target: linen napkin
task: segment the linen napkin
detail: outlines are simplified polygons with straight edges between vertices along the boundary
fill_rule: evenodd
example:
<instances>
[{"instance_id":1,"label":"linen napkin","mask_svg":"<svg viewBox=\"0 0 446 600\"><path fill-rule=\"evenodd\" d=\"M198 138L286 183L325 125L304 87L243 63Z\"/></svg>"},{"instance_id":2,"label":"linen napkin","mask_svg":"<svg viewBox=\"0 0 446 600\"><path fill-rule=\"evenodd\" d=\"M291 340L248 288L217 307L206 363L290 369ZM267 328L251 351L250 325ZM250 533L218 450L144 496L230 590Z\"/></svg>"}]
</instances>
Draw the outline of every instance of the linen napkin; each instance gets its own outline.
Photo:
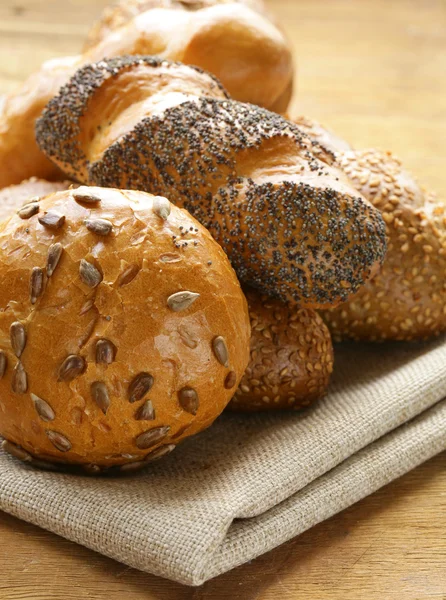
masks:
<instances>
[{"instance_id":1,"label":"linen napkin","mask_svg":"<svg viewBox=\"0 0 446 600\"><path fill-rule=\"evenodd\" d=\"M271 549L352 504L446 448L446 341L444 337L428 344L342 345L336 347L336 367L328 396L306 411L251 415L223 414L210 429L184 443L173 453L143 472L132 476L95 478L36 471L4 454L0 453L0 509L40 526L136 568L191 585L198 585Z\"/></svg>"}]
</instances>

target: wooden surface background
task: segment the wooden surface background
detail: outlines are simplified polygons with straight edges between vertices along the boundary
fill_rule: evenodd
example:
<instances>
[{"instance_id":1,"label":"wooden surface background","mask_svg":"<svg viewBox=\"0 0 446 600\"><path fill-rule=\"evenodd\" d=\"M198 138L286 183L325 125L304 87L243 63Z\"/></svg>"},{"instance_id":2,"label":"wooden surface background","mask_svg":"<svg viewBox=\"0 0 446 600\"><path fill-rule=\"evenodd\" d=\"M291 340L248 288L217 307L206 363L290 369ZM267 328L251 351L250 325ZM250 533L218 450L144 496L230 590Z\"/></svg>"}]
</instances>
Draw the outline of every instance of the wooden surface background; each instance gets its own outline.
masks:
<instances>
[{"instance_id":1,"label":"wooden surface background","mask_svg":"<svg viewBox=\"0 0 446 600\"><path fill-rule=\"evenodd\" d=\"M0 600L276 600L372 600L446 600L446 458L443 454L335 517L260 558L194 590L128 568L0 512ZM394 150L414 173L446 199L446 0L269 0L293 42L298 60L298 85L294 106L297 111L317 118L358 146L374 146ZM9 92L46 58L76 53L93 18L108 4L107 0L0 0L0 93Z\"/></svg>"}]
</instances>

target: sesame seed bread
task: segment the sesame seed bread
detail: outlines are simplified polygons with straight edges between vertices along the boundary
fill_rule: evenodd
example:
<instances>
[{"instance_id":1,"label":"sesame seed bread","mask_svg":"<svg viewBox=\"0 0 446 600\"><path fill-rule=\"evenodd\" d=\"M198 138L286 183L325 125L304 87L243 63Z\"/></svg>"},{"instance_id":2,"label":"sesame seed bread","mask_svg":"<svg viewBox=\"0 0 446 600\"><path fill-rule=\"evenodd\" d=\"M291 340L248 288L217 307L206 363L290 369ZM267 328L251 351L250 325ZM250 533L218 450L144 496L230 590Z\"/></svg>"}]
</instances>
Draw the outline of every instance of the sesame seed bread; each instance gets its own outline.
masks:
<instances>
[{"instance_id":1,"label":"sesame seed bread","mask_svg":"<svg viewBox=\"0 0 446 600\"><path fill-rule=\"evenodd\" d=\"M5 438L4 449L37 466L50 468L53 463L78 464L93 474L111 466L124 471L137 469L173 449L180 441L210 425L230 401L248 363L250 327L246 301L226 255L206 230L185 211L170 204L167 200L141 192L82 187L53 194L32 204L36 208L28 214L13 216L0 225L0 434ZM100 229L88 226L92 223L102 223Z\"/></svg>"},{"instance_id":2,"label":"sesame seed bread","mask_svg":"<svg viewBox=\"0 0 446 600\"><path fill-rule=\"evenodd\" d=\"M408 340L423 339L446 331L446 205L433 194L427 192L406 172L397 158L391 154L374 150L350 151L339 154L339 164L360 192L382 212L386 225L388 241L388 254L380 272L346 303L331 311L325 311L323 315L336 341L343 338L373 340Z\"/></svg>"},{"instance_id":3,"label":"sesame seed bread","mask_svg":"<svg viewBox=\"0 0 446 600\"><path fill-rule=\"evenodd\" d=\"M36 178L32 178L19 184L7 187L0 190L0 222L12 215L12 213L18 210L32 198L42 197L54 192L67 189L72 183L68 181L50 182Z\"/></svg>"},{"instance_id":4,"label":"sesame seed bread","mask_svg":"<svg viewBox=\"0 0 446 600\"><path fill-rule=\"evenodd\" d=\"M326 392L333 368L333 349L330 334L321 317L313 310L294 307L258 294L252 291L246 291L252 329L250 362L234 397L228 407L235 411L258 411L288 409L300 409L311 404Z\"/></svg>"},{"instance_id":5,"label":"sesame seed bread","mask_svg":"<svg viewBox=\"0 0 446 600\"><path fill-rule=\"evenodd\" d=\"M407 341L425 339L446 331L446 203L424 189L404 168L400 160L391 153L373 149L353 150L349 144L315 121L306 117L293 117L293 121L303 128L314 141L321 144L335 154L337 163L360 193L365 197L382 213L386 226L386 235L388 239L388 252L381 270L345 303L321 313L335 340L347 339L372 341L395 340Z\"/></svg>"},{"instance_id":6,"label":"sesame seed bread","mask_svg":"<svg viewBox=\"0 0 446 600\"><path fill-rule=\"evenodd\" d=\"M83 67L48 105L36 128L38 142L44 152L71 176L85 183L111 187L142 189L166 196L173 202L188 209L212 234L227 253L241 281L265 294L309 308L336 305L358 289L378 267L385 254L385 228L381 215L354 188L342 172L333 165L333 157L294 125L278 115L256 106L228 100L214 79L193 67L149 57L121 57ZM200 95L196 90L207 76L209 80Z\"/></svg>"},{"instance_id":7,"label":"sesame seed bread","mask_svg":"<svg viewBox=\"0 0 446 600\"><path fill-rule=\"evenodd\" d=\"M137 11L133 9L133 3L127 1L106 13L117 15L106 19L108 24L95 29L95 44L89 43L85 54L49 60L15 92L7 96L0 106L0 188L18 183L32 176L52 180L60 178L60 172L40 151L34 139L34 124L47 103L81 66L104 58L129 54L156 54L168 59L179 60L205 68L215 73L237 99L253 102L275 110L284 110L291 96L294 71L290 47L283 34L265 15L254 9L256 2L214 0L198 3L154 0L149 3L139 3Z\"/></svg>"}]
</instances>

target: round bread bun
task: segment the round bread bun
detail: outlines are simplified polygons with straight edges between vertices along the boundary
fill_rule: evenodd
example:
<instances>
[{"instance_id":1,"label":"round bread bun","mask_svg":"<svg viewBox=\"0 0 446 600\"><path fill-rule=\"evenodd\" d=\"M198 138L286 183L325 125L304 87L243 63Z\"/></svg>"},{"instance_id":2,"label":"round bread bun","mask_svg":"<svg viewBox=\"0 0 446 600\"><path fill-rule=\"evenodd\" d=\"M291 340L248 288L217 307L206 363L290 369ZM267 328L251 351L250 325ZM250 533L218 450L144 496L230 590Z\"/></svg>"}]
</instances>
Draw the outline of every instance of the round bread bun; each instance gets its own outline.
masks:
<instances>
[{"instance_id":1,"label":"round bread bun","mask_svg":"<svg viewBox=\"0 0 446 600\"><path fill-rule=\"evenodd\" d=\"M0 190L0 222L12 215L12 213L18 210L31 199L41 198L55 192L68 189L73 183L69 181L51 182L33 177L19 184L6 187Z\"/></svg>"},{"instance_id":2,"label":"round bread bun","mask_svg":"<svg viewBox=\"0 0 446 600\"><path fill-rule=\"evenodd\" d=\"M246 300L226 255L205 229L185 211L174 206L165 199L141 192L82 187L53 194L41 201L23 207L28 211L15 215L0 225L0 419L0 434L5 438L4 449L36 466L50 466L55 462L81 465L92 474L113 466L124 472L144 467L151 460L171 451L181 440L209 426L228 404L248 364L250 329Z\"/></svg>"},{"instance_id":3,"label":"round bread bun","mask_svg":"<svg viewBox=\"0 0 446 600\"><path fill-rule=\"evenodd\" d=\"M330 334L321 317L314 310L297 308L249 290L246 294L248 302L252 330L251 339L251 356L249 364L229 408L235 411L262 411L282 409L300 409L309 405L325 394L333 368L333 349Z\"/></svg>"},{"instance_id":4,"label":"round bread bun","mask_svg":"<svg viewBox=\"0 0 446 600\"><path fill-rule=\"evenodd\" d=\"M360 192L382 213L386 226L388 241L388 252L380 272L368 282L347 302L332 310L324 311L323 316L336 340L347 339L376 341L387 340L409 340L424 339L446 331L446 204L421 188L411 175L405 171L398 159L390 153L373 150L347 151L338 155L338 163Z\"/></svg>"}]
</instances>

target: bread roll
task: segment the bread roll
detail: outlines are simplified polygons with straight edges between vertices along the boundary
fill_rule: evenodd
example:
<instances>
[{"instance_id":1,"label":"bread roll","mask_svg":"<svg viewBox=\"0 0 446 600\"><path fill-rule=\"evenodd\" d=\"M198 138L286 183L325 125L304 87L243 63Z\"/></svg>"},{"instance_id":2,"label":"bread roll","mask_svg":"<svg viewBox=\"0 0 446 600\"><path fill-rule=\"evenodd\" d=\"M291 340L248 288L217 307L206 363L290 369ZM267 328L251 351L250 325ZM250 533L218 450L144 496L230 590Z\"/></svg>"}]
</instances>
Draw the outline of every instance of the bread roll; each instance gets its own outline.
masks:
<instances>
[{"instance_id":1,"label":"bread roll","mask_svg":"<svg viewBox=\"0 0 446 600\"><path fill-rule=\"evenodd\" d=\"M47 196L28 215L15 215L0 226L0 306L4 307L0 314L0 433L6 440L5 449L39 467L54 463L78 464L93 472L116 466L126 470L136 469L172 450L180 441L210 425L230 401L248 363L250 330L246 301L228 259L209 233L185 211L170 204L166 199L139 192L83 187Z\"/></svg>"},{"instance_id":2,"label":"bread roll","mask_svg":"<svg viewBox=\"0 0 446 600\"><path fill-rule=\"evenodd\" d=\"M256 0L123 0L116 5L106 9L101 20L94 26L87 40L86 51L99 47L104 40L110 45L111 36L114 32L122 38L125 27L127 31L126 36L129 41L129 50L121 48L121 54L135 54L133 40L145 34L136 53L156 56L198 66L216 75L235 100L250 102L278 112L285 112L292 93L294 71L291 48L284 35L275 25L266 10L263 2ZM102 56L118 56L114 53Z\"/></svg>"},{"instance_id":3,"label":"bread roll","mask_svg":"<svg viewBox=\"0 0 446 600\"><path fill-rule=\"evenodd\" d=\"M320 316L312 310L296 308L250 291L246 295L248 302L252 330L251 339L251 355L249 364L229 408L236 411L259 411L289 409L300 409L311 404L326 392L333 367L333 349L329 331Z\"/></svg>"},{"instance_id":4,"label":"bread roll","mask_svg":"<svg viewBox=\"0 0 446 600\"><path fill-rule=\"evenodd\" d=\"M433 194L425 191L418 184L404 169L399 160L391 154L373 150L343 152L339 157L339 164L360 192L372 202L375 207L381 210L386 224L388 240L388 253L381 271L347 302L333 311L326 311L323 315L335 339L372 340L411 340L424 339L446 331L446 205Z\"/></svg>"},{"instance_id":5,"label":"bread roll","mask_svg":"<svg viewBox=\"0 0 446 600\"><path fill-rule=\"evenodd\" d=\"M36 178L32 178L17 185L7 187L0 190L0 222L9 217L31 199L43 197L52 193L66 189L72 184L68 181L50 182Z\"/></svg>"},{"instance_id":6,"label":"bread roll","mask_svg":"<svg viewBox=\"0 0 446 600\"><path fill-rule=\"evenodd\" d=\"M95 42L84 54L48 61L14 93L8 96L0 107L0 188L17 183L34 175L49 180L60 178L60 173L40 151L34 140L34 124L47 103L82 65L109 57L131 54L156 54L162 57L197 65L214 72L238 99L263 105L275 110L285 110L292 92L293 66L290 48L284 36L266 17L247 5L258 3L235 1L230 3L220 0L205 2L177 2L162 0L135 3L127 1L109 10L103 26L96 27Z\"/></svg>"},{"instance_id":7,"label":"bread roll","mask_svg":"<svg viewBox=\"0 0 446 600\"><path fill-rule=\"evenodd\" d=\"M351 185L342 172L332 165L332 156L284 118L258 107L229 100L214 79L196 68L148 57L124 57L86 66L78 72L47 107L36 128L39 144L49 157L74 178L86 183L112 187L143 189L167 196L175 203L188 209L213 235L227 253L241 281L263 293L310 308L335 305L356 291L377 268L385 253L385 227L381 216Z\"/></svg>"},{"instance_id":8,"label":"bread roll","mask_svg":"<svg viewBox=\"0 0 446 600\"><path fill-rule=\"evenodd\" d=\"M121 1L105 8L100 18L92 27L87 37L83 50L86 52L109 36L114 31L126 25L130 21L139 15L153 9L166 9L193 13L197 11L217 5L229 4L233 9L235 4L239 4L244 5L262 14L266 14L266 9L262 0L121 0Z\"/></svg>"},{"instance_id":9,"label":"bread roll","mask_svg":"<svg viewBox=\"0 0 446 600\"><path fill-rule=\"evenodd\" d=\"M426 191L404 168L399 159L390 153L373 149L355 150L346 142L316 122L305 117L296 117L292 119L303 128L312 139L335 153L337 165L344 171L358 191L366 197L382 214L386 224L386 233L388 240L388 253L382 268L378 274L345 303L322 313L336 341L347 339L372 341L393 340L407 341L425 339L446 331L446 203L431 192Z\"/></svg>"}]
</instances>

